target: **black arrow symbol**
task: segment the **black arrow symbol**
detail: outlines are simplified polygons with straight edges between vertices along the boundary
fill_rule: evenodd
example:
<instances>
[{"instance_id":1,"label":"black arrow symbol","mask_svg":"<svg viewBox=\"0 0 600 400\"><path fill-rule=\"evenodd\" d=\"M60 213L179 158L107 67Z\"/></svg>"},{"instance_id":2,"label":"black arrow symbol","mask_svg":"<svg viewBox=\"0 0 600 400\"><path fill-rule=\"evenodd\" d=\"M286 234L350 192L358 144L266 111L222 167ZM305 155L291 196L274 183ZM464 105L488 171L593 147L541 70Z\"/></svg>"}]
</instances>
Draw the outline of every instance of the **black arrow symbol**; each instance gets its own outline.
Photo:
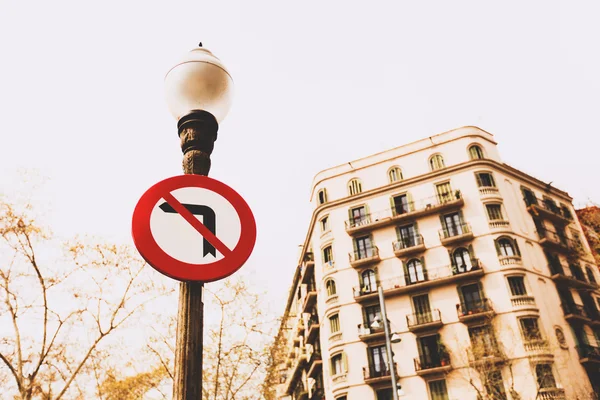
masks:
<instances>
[{"instance_id":1,"label":"black arrow symbol","mask_svg":"<svg viewBox=\"0 0 600 400\"><path fill-rule=\"evenodd\" d=\"M194 215L201 215L203 218L203 224L216 236L216 217L215 213L213 209L205 205L187 204L181 203L185 208ZM209 253L216 257L216 250L214 246L205 238L203 238L203 256L205 256ZM160 209L167 213L177 213L173 208L173 207L166 202L158 206Z\"/></svg>"}]
</instances>

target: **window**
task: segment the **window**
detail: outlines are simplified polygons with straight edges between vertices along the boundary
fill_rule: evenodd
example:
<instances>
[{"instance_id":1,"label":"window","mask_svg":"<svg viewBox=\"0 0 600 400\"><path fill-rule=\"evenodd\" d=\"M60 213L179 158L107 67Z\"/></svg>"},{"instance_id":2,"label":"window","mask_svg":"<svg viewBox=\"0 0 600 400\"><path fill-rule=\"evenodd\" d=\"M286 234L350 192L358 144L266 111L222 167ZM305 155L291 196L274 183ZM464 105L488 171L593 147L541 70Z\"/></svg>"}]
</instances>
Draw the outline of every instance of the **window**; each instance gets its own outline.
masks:
<instances>
[{"instance_id":1,"label":"window","mask_svg":"<svg viewBox=\"0 0 600 400\"><path fill-rule=\"evenodd\" d=\"M323 204L327 202L327 198L326 189L324 188L318 191L318 204Z\"/></svg>"},{"instance_id":2,"label":"window","mask_svg":"<svg viewBox=\"0 0 600 400\"><path fill-rule=\"evenodd\" d=\"M428 384L431 397L431 400L449 400L447 389L446 385L445 380L437 380L435 381L430 381Z\"/></svg>"},{"instance_id":3,"label":"window","mask_svg":"<svg viewBox=\"0 0 600 400\"><path fill-rule=\"evenodd\" d=\"M380 307L379 304L367 307L364 308L365 318L365 323L367 328L371 328L371 326L376 320L380 321L382 320Z\"/></svg>"},{"instance_id":4,"label":"window","mask_svg":"<svg viewBox=\"0 0 600 400\"><path fill-rule=\"evenodd\" d=\"M484 374L484 385L487 393L492 399L497 400L506 400L507 398L504 386L502 375L500 370L492 370Z\"/></svg>"},{"instance_id":5,"label":"window","mask_svg":"<svg viewBox=\"0 0 600 400\"><path fill-rule=\"evenodd\" d=\"M388 174L389 182L392 183L403 179L403 177L402 172L400 168L396 166L393 166L388 172Z\"/></svg>"},{"instance_id":6,"label":"window","mask_svg":"<svg viewBox=\"0 0 600 400\"><path fill-rule=\"evenodd\" d=\"M446 238L461 235L468 232L468 227L463 223L462 218L460 213L453 213L451 214L447 214L442 217L442 224L444 227L444 234Z\"/></svg>"},{"instance_id":7,"label":"window","mask_svg":"<svg viewBox=\"0 0 600 400\"><path fill-rule=\"evenodd\" d=\"M364 206L358 206L360 207L355 207L351 209L350 210L350 222L351 226L360 226L363 222L367 222L368 221L366 207Z\"/></svg>"},{"instance_id":8,"label":"window","mask_svg":"<svg viewBox=\"0 0 600 400\"><path fill-rule=\"evenodd\" d=\"M347 400L347 396L343 395L345 396L338 397L334 400Z\"/></svg>"},{"instance_id":9,"label":"window","mask_svg":"<svg viewBox=\"0 0 600 400\"><path fill-rule=\"evenodd\" d=\"M468 328L471 344L471 356L475 359L488 356L493 356L498 354L498 346L494 334L490 325L481 325L483 326L471 327Z\"/></svg>"},{"instance_id":10,"label":"window","mask_svg":"<svg viewBox=\"0 0 600 400\"><path fill-rule=\"evenodd\" d=\"M454 251L453 256L453 265L457 268L457 272L465 272L470 271L473 267L471 257L469 251L465 248L459 248Z\"/></svg>"},{"instance_id":11,"label":"window","mask_svg":"<svg viewBox=\"0 0 600 400\"><path fill-rule=\"evenodd\" d=\"M338 375L342 374L346 372L346 369L345 354L341 353L340 353L333 355L331 358L331 368L332 376Z\"/></svg>"},{"instance_id":12,"label":"window","mask_svg":"<svg viewBox=\"0 0 600 400\"><path fill-rule=\"evenodd\" d=\"M404 194L392 197L392 211L394 216L403 214L409 212L412 205L409 203L408 196L407 194Z\"/></svg>"},{"instance_id":13,"label":"window","mask_svg":"<svg viewBox=\"0 0 600 400\"><path fill-rule=\"evenodd\" d=\"M431 157L429 161L431 170L434 171L445 167L444 160L441 154L436 154Z\"/></svg>"},{"instance_id":14,"label":"window","mask_svg":"<svg viewBox=\"0 0 600 400\"><path fill-rule=\"evenodd\" d=\"M551 364L537 364L535 368L536 375L539 388L556 388L556 382L552 372L552 368Z\"/></svg>"},{"instance_id":15,"label":"window","mask_svg":"<svg viewBox=\"0 0 600 400\"><path fill-rule=\"evenodd\" d=\"M420 237L418 237L416 225L414 223L409 225L400 226L396 228L398 242L400 243L400 249L410 248L417 245L422 244Z\"/></svg>"},{"instance_id":16,"label":"window","mask_svg":"<svg viewBox=\"0 0 600 400\"><path fill-rule=\"evenodd\" d=\"M330 297L336 295L337 293L335 281L332 279L328 279L325 284L326 288L327 296Z\"/></svg>"},{"instance_id":17,"label":"window","mask_svg":"<svg viewBox=\"0 0 600 400\"><path fill-rule=\"evenodd\" d=\"M586 272L587 278L590 283L597 284L597 282L592 269L588 266L586 266Z\"/></svg>"},{"instance_id":18,"label":"window","mask_svg":"<svg viewBox=\"0 0 600 400\"><path fill-rule=\"evenodd\" d=\"M422 324L429 323L433 321L431 309L428 294L425 294L412 297L413 307L415 314L414 322L417 324Z\"/></svg>"},{"instance_id":19,"label":"window","mask_svg":"<svg viewBox=\"0 0 600 400\"><path fill-rule=\"evenodd\" d=\"M330 245L322 249L323 255L323 263L326 264L332 265L333 261L332 246Z\"/></svg>"},{"instance_id":20,"label":"window","mask_svg":"<svg viewBox=\"0 0 600 400\"><path fill-rule=\"evenodd\" d=\"M524 338L527 341L541 340L542 338L538 323L538 317L528 317L526 318L521 318L520 321L521 330Z\"/></svg>"},{"instance_id":21,"label":"window","mask_svg":"<svg viewBox=\"0 0 600 400\"><path fill-rule=\"evenodd\" d=\"M521 187L524 198L524 200L527 206L534 204L538 205L537 204L537 199L535 195L530 189L523 187Z\"/></svg>"},{"instance_id":22,"label":"window","mask_svg":"<svg viewBox=\"0 0 600 400\"><path fill-rule=\"evenodd\" d=\"M510 257L519 255L518 248L515 241L512 239L507 237L503 237L496 240L496 244L498 255L502 257Z\"/></svg>"},{"instance_id":23,"label":"window","mask_svg":"<svg viewBox=\"0 0 600 400\"><path fill-rule=\"evenodd\" d=\"M479 159L483 159L484 158L483 151L481 147L477 145L473 145L469 147L469 155L471 160Z\"/></svg>"},{"instance_id":24,"label":"window","mask_svg":"<svg viewBox=\"0 0 600 400\"><path fill-rule=\"evenodd\" d=\"M562 215L567 218L571 220L573 219L573 217L568 206L564 204L561 204L561 207Z\"/></svg>"},{"instance_id":25,"label":"window","mask_svg":"<svg viewBox=\"0 0 600 400\"><path fill-rule=\"evenodd\" d=\"M441 347L440 334L436 334L434 335L422 336L417 338L417 345L418 345L420 369L435 368L447 363L448 361L448 354L444 352Z\"/></svg>"},{"instance_id":26,"label":"window","mask_svg":"<svg viewBox=\"0 0 600 400\"><path fill-rule=\"evenodd\" d=\"M339 316L338 314L334 314L329 317L330 327L330 333L332 334L336 333L340 331L340 325Z\"/></svg>"},{"instance_id":27,"label":"window","mask_svg":"<svg viewBox=\"0 0 600 400\"><path fill-rule=\"evenodd\" d=\"M581 250L583 247L583 243L582 245L581 237L578 230L570 228L570 235L572 238L576 246L578 246Z\"/></svg>"},{"instance_id":28,"label":"window","mask_svg":"<svg viewBox=\"0 0 600 400\"><path fill-rule=\"evenodd\" d=\"M362 185L359 179L356 178L351 180L348 184L348 192L350 196L358 194L362 192Z\"/></svg>"},{"instance_id":29,"label":"window","mask_svg":"<svg viewBox=\"0 0 600 400\"><path fill-rule=\"evenodd\" d=\"M486 204L486 208L488 216L491 221L498 220L504 220L501 209L501 205L499 204Z\"/></svg>"},{"instance_id":30,"label":"window","mask_svg":"<svg viewBox=\"0 0 600 400\"><path fill-rule=\"evenodd\" d=\"M426 280L426 274L421 260L417 259L412 259L406 264L406 268L407 272L405 278L407 284L412 284L424 281Z\"/></svg>"},{"instance_id":31,"label":"window","mask_svg":"<svg viewBox=\"0 0 600 400\"><path fill-rule=\"evenodd\" d=\"M376 377L385 375L388 369L387 365L387 361L386 346L384 345L373 347L368 348L371 377Z\"/></svg>"},{"instance_id":32,"label":"window","mask_svg":"<svg viewBox=\"0 0 600 400\"><path fill-rule=\"evenodd\" d=\"M369 258L375 256L374 247L370 236L364 236L354 239L355 260L359 260Z\"/></svg>"},{"instance_id":33,"label":"window","mask_svg":"<svg viewBox=\"0 0 600 400\"><path fill-rule=\"evenodd\" d=\"M525 288L524 280L523 276L512 276L507 278L507 279L512 296L523 296L527 295L526 286Z\"/></svg>"},{"instance_id":34,"label":"window","mask_svg":"<svg viewBox=\"0 0 600 400\"><path fill-rule=\"evenodd\" d=\"M481 172L483 173L477 173L475 174L478 187L496 187L494 179L491 173L485 173Z\"/></svg>"},{"instance_id":35,"label":"window","mask_svg":"<svg viewBox=\"0 0 600 400\"><path fill-rule=\"evenodd\" d=\"M363 293L370 293L374 292L377 288L376 276L374 271L370 269L366 269L368 270L363 271L361 275L362 284L361 291Z\"/></svg>"},{"instance_id":36,"label":"window","mask_svg":"<svg viewBox=\"0 0 600 400\"><path fill-rule=\"evenodd\" d=\"M385 389L377 390L376 395L376 400L393 400L393 395L392 390L391 388L387 388Z\"/></svg>"},{"instance_id":37,"label":"window","mask_svg":"<svg viewBox=\"0 0 600 400\"><path fill-rule=\"evenodd\" d=\"M452 200L452 198L450 182L443 182L445 183L436 184L436 190L437 196L439 203L445 203Z\"/></svg>"},{"instance_id":38,"label":"window","mask_svg":"<svg viewBox=\"0 0 600 400\"><path fill-rule=\"evenodd\" d=\"M328 216L325 216L320 220L321 232L326 232L330 230Z\"/></svg>"},{"instance_id":39,"label":"window","mask_svg":"<svg viewBox=\"0 0 600 400\"><path fill-rule=\"evenodd\" d=\"M461 286L459 294L461 295L462 303L462 313L467 314L470 312L478 312L482 311L484 305L484 301L483 294L480 287L478 283Z\"/></svg>"}]
</instances>

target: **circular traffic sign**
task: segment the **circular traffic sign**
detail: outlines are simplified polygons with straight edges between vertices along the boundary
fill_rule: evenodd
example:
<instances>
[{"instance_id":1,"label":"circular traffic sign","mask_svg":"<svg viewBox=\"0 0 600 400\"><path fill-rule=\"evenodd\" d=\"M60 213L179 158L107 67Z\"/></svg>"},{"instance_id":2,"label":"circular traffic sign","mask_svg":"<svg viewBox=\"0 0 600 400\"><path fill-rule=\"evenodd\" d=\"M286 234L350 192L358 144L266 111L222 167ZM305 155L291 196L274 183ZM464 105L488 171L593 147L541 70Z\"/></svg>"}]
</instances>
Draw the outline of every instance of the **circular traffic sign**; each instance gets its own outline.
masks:
<instances>
[{"instance_id":1,"label":"circular traffic sign","mask_svg":"<svg viewBox=\"0 0 600 400\"><path fill-rule=\"evenodd\" d=\"M242 197L230 187L219 181L205 176L189 174L172 177L155 184L143 194L135 208L132 221L132 233L134 244L144 259L154 268L165 275L181 281L195 281L210 282L225 278L240 269L252 253L256 239L256 223L251 209Z\"/></svg>"}]
</instances>

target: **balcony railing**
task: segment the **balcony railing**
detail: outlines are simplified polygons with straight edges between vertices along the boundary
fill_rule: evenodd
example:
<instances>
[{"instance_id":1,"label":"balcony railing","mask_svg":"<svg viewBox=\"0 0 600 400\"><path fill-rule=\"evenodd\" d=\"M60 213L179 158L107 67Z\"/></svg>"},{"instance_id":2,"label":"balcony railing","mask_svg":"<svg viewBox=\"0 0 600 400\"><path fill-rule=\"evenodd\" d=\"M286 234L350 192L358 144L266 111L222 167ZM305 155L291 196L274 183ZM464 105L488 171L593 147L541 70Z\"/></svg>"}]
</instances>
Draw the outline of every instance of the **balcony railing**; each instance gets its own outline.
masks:
<instances>
[{"instance_id":1,"label":"balcony railing","mask_svg":"<svg viewBox=\"0 0 600 400\"><path fill-rule=\"evenodd\" d=\"M591 362L600 363L600 347L588 345L581 345L576 347L579 355L580 360L586 360Z\"/></svg>"},{"instance_id":2,"label":"balcony railing","mask_svg":"<svg viewBox=\"0 0 600 400\"><path fill-rule=\"evenodd\" d=\"M380 378L391 377L391 372L387 363L381 363L383 364L378 366L370 365L363 368L363 376L365 381L376 379ZM394 369L397 369L397 364L394 362Z\"/></svg>"},{"instance_id":3,"label":"balcony railing","mask_svg":"<svg viewBox=\"0 0 600 400\"><path fill-rule=\"evenodd\" d=\"M549 353L550 351L549 344L548 346L548 341L541 339L533 339L529 340L524 341L524 347L527 352L534 353Z\"/></svg>"},{"instance_id":4,"label":"balcony railing","mask_svg":"<svg viewBox=\"0 0 600 400\"><path fill-rule=\"evenodd\" d=\"M565 392L564 389L560 388L540 388L539 391L538 399L541 400L566 400Z\"/></svg>"},{"instance_id":5,"label":"balcony railing","mask_svg":"<svg viewBox=\"0 0 600 400\"><path fill-rule=\"evenodd\" d=\"M548 265L551 275L564 275L564 268L562 264L558 262L550 262Z\"/></svg>"},{"instance_id":6,"label":"balcony railing","mask_svg":"<svg viewBox=\"0 0 600 400\"><path fill-rule=\"evenodd\" d=\"M440 310L434 309L429 312L410 314L406 316L407 321L407 325L409 330L422 326L427 325L440 324L442 323Z\"/></svg>"},{"instance_id":7,"label":"balcony railing","mask_svg":"<svg viewBox=\"0 0 600 400\"><path fill-rule=\"evenodd\" d=\"M515 296L511 298L511 302L513 307L535 306L535 298L532 296L523 295L519 296Z\"/></svg>"},{"instance_id":8,"label":"balcony railing","mask_svg":"<svg viewBox=\"0 0 600 400\"><path fill-rule=\"evenodd\" d=\"M446 243L453 242L459 239L468 237L472 237L472 233L471 229L470 224L466 223L461 224L452 226L444 228L439 231L440 240L441 240L443 244Z\"/></svg>"},{"instance_id":9,"label":"balcony railing","mask_svg":"<svg viewBox=\"0 0 600 400\"><path fill-rule=\"evenodd\" d=\"M561 306L566 317L567 316L573 316L587 319L588 317L587 313L585 309L582 305L575 304L571 304L563 303Z\"/></svg>"},{"instance_id":10,"label":"balcony railing","mask_svg":"<svg viewBox=\"0 0 600 400\"><path fill-rule=\"evenodd\" d=\"M457 311L459 319L469 319L475 317L482 316L494 312L493 308L489 299L484 298L476 301L467 301L457 305Z\"/></svg>"},{"instance_id":11,"label":"balcony railing","mask_svg":"<svg viewBox=\"0 0 600 400\"><path fill-rule=\"evenodd\" d=\"M499 195L499 191L497 187L479 187L479 191L481 196L486 196Z\"/></svg>"},{"instance_id":12,"label":"balcony railing","mask_svg":"<svg viewBox=\"0 0 600 400\"><path fill-rule=\"evenodd\" d=\"M560 250L567 251L574 250L576 246L572 239L567 238L566 236L562 235L550 230L545 229L537 231L538 236L540 241L540 244L545 245L549 245L554 247Z\"/></svg>"},{"instance_id":13,"label":"balcony railing","mask_svg":"<svg viewBox=\"0 0 600 400\"><path fill-rule=\"evenodd\" d=\"M568 222L573 219L569 212L566 212L555 204L556 203L543 199L538 199L534 197L529 198L525 197L524 199L529 211L534 214L538 213L549 219L555 220L563 223Z\"/></svg>"},{"instance_id":14,"label":"balcony railing","mask_svg":"<svg viewBox=\"0 0 600 400\"><path fill-rule=\"evenodd\" d=\"M492 229L500 229L509 227L510 225L509 221L505 220L491 220L493 221L489 221L489 227Z\"/></svg>"},{"instance_id":15,"label":"balcony railing","mask_svg":"<svg viewBox=\"0 0 600 400\"><path fill-rule=\"evenodd\" d=\"M372 335L384 334L384 329L383 327L375 328L369 327L367 323L363 324L365 325L359 325L358 328L358 333L359 337L367 336Z\"/></svg>"},{"instance_id":16,"label":"balcony railing","mask_svg":"<svg viewBox=\"0 0 600 400\"><path fill-rule=\"evenodd\" d=\"M363 250L357 251L352 252L354 253L349 253L349 260L350 264L354 266L376 261L380 259L379 254L378 248L375 246Z\"/></svg>"},{"instance_id":17,"label":"balcony railing","mask_svg":"<svg viewBox=\"0 0 600 400\"><path fill-rule=\"evenodd\" d=\"M450 367L450 358L448 354L435 354L429 357L421 356L417 358L414 358L414 366L417 373L438 368L446 367Z\"/></svg>"},{"instance_id":18,"label":"balcony railing","mask_svg":"<svg viewBox=\"0 0 600 400\"><path fill-rule=\"evenodd\" d=\"M500 256L499 259L500 265L505 266L505 265L522 264L522 260L521 256L518 256L515 255L511 256Z\"/></svg>"},{"instance_id":19,"label":"balcony railing","mask_svg":"<svg viewBox=\"0 0 600 400\"><path fill-rule=\"evenodd\" d=\"M406 237L408 238L402 238L401 240L393 242L393 248L394 252L397 256L403 254L407 254L412 250L416 250L420 248L424 248L424 244L422 235L418 234L417 235Z\"/></svg>"}]
</instances>

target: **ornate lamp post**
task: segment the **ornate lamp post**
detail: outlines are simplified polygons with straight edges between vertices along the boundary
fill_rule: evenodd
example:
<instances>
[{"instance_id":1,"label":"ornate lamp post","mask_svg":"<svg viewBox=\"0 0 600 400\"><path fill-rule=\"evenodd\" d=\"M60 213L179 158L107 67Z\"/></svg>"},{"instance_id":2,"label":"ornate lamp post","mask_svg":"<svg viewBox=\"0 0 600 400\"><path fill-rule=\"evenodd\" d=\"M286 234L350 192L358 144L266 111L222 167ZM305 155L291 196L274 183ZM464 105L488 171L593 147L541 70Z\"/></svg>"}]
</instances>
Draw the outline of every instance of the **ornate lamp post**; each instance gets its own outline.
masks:
<instances>
[{"instance_id":1,"label":"ornate lamp post","mask_svg":"<svg viewBox=\"0 0 600 400\"><path fill-rule=\"evenodd\" d=\"M218 125L227 114L231 106L233 91L233 80L219 59L200 44L198 48L191 51L176 65L165 76L165 95L169 110L176 119L183 155L183 173L188 174L208 175L211 164L210 156L217 138ZM175 361L175 371L173 393L173 400L201 400L202 396L203 307L203 282L180 282Z\"/></svg>"}]
</instances>

